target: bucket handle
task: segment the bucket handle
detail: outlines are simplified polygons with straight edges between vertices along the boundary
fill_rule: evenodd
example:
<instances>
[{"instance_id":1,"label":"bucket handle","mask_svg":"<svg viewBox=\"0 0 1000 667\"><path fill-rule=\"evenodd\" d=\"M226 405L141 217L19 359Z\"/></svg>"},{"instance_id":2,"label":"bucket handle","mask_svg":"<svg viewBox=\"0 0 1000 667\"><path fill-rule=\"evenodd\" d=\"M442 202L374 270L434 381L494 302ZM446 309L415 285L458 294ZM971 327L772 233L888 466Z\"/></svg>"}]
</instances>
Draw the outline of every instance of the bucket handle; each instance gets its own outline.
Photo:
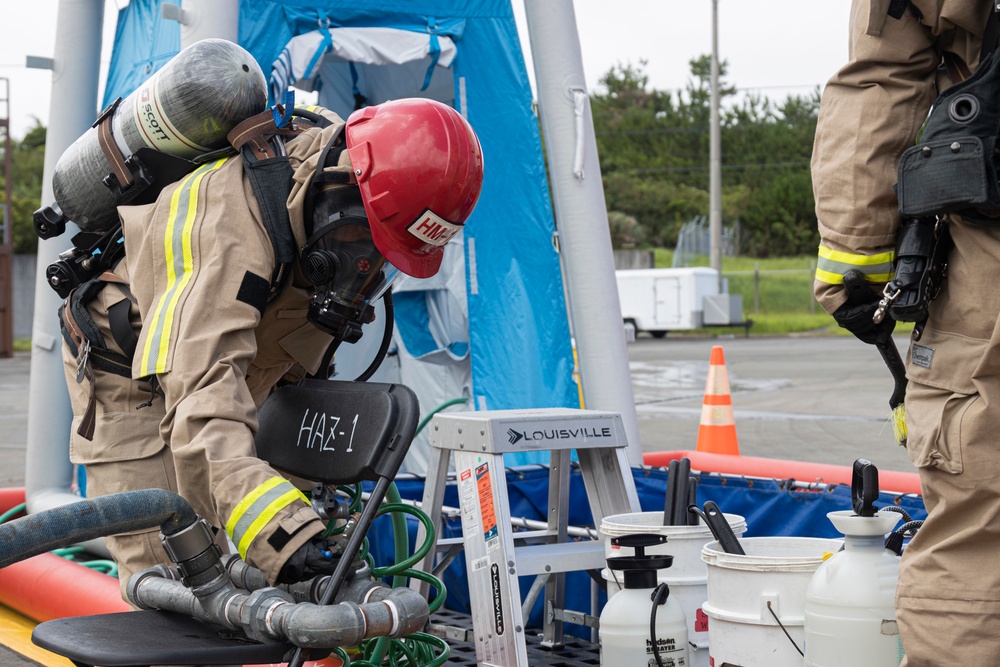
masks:
<instances>
[{"instance_id":1,"label":"bucket handle","mask_svg":"<svg viewBox=\"0 0 1000 667\"><path fill-rule=\"evenodd\" d=\"M799 654L804 657L804 652L796 643L775 612L772 606L772 600L768 598L765 602L767 611L771 614L775 621L782 630L792 645Z\"/></svg>"}]
</instances>

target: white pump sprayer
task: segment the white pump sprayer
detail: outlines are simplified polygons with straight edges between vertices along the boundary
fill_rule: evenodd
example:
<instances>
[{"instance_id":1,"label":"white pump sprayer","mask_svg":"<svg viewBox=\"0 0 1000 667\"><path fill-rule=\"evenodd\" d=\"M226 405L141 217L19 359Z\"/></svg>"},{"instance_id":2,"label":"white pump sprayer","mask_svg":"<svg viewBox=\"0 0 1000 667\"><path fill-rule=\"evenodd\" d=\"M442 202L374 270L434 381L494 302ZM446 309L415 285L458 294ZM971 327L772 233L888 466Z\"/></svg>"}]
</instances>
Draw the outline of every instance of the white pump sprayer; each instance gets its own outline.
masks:
<instances>
[{"instance_id":1,"label":"white pump sprayer","mask_svg":"<svg viewBox=\"0 0 1000 667\"><path fill-rule=\"evenodd\" d=\"M878 496L877 471L869 462L859 459L855 464L855 483L852 487L855 509L831 512L827 515L837 530L845 535L844 549L823 562L811 579L807 589L804 609L805 663L808 667L899 667L903 654L895 618L894 602L900 557L885 546L885 537L896 525L902 515L885 509L875 512L872 502Z\"/></svg>"},{"instance_id":2,"label":"white pump sprayer","mask_svg":"<svg viewBox=\"0 0 1000 667\"><path fill-rule=\"evenodd\" d=\"M605 667L620 667L628 665L675 667L690 667L688 645L687 621L679 603L670 596L667 584L658 584L657 570L669 568L674 560L670 555L644 555L644 548L667 542L666 536L653 534L635 534L612 538L612 545L634 547L636 555L608 559L609 570L624 572L624 588L609 600L600 616L601 665Z\"/></svg>"}]
</instances>

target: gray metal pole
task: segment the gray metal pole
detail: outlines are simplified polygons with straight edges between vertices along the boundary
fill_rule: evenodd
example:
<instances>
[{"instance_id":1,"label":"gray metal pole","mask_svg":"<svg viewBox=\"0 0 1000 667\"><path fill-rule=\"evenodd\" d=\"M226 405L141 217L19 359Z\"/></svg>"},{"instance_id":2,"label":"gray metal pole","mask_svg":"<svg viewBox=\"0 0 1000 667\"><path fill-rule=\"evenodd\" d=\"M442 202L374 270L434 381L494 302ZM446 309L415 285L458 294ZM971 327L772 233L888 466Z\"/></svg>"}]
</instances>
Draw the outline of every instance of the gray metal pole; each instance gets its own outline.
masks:
<instances>
[{"instance_id":1,"label":"gray metal pole","mask_svg":"<svg viewBox=\"0 0 1000 667\"><path fill-rule=\"evenodd\" d=\"M719 76L718 37L718 0L712 0L712 34L710 120L710 211L711 267L718 272L719 290L721 294L723 287L721 252L721 221L722 217L721 178L721 148Z\"/></svg>"},{"instance_id":2,"label":"gray metal pole","mask_svg":"<svg viewBox=\"0 0 1000 667\"><path fill-rule=\"evenodd\" d=\"M587 92L572 0L524 0L538 92L538 98L562 258L565 269L571 321L578 354L585 408L620 412L629 441L628 456L630 465L641 465L642 453L616 280L612 247L589 100Z\"/></svg>"},{"instance_id":3,"label":"gray metal pole","mask_svg":"<svg viewBox=\"0 0 1000 667\"><path fill-rule=\"evenodd\" d=\"M68 245L77 228L69 224L66 233L59 237L39 242L37 262L29 394L25 483L28 512L34 513L80 500L69 492L74 469L67 456L72 413L65 381L61 351L61 337L56 312L61 301L45 280L45 269ZM90 127L98 113L97 96L102 36L104 0L59 0L52 77L52 89L44 159L42 204L53 203L52 175L57 161L66 148Z\"/></svg>"}]
</instances>

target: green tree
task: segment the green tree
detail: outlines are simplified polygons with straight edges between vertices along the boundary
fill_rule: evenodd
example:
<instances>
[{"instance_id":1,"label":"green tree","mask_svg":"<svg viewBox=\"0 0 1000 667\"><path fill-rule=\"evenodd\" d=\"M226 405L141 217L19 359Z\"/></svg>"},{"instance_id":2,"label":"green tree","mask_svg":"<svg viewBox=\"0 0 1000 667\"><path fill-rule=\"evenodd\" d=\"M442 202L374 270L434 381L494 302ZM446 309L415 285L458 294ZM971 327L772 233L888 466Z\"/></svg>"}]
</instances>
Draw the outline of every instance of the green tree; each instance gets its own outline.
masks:
<instances>
[{"instance_id":1,"label":"green tree","mask_svg":"<svg viewBox=\"0 0 1000 667\"><path fill-rule=\"evenodd\" d=\"M11 143L11 164L12 176L11 180L12 198L11 202L12 232L14 252L18 254L33 254L37 252L37 236L34 231L32 220L33 214L40 206L43 175L46 128L36 119L34 127L29 130L21 140L13 139ZM3 174L0 174L0 201L4 201L6 191ZM0 144L0 160L4 148Z\"/></svg>"},{"instance_id":2,"label":"green tree","mask_svg":"<svg viewBox=\"0 0 1000 667\"><path fill-rule=\"evenodd\" d=\"M601 89L592 96L592 108L608 210L633 217L647 242L660 247L675 244L680 226L697 215L707 216L709 205L709 177L710 57L706 55L689 61L691 76L683 91L676 94L650 89L644 60L637 65L619 63L600 78ZM817 240L808 167L819 99L818 91L807 97L790 97L780 104L758 95L747 94L734 101L737 88L725 80L728 66L720 62L720 99L724 105L722 115L723 223L741 222L745 242L743 251L761 256L814 251Z\"/></svg>"},{"instance_id":3,"label":"green tree","mask_svg":"<svg viewBox=\"0 0 1000 667\"><path fill-rule=\"evenodd\" d=\"M608 218L611 235L612 245L615 249L625 248L635 248L643 244L643 230L636 219L629 215L615 211L608 211Z\"/></svg>"}]
</instances>

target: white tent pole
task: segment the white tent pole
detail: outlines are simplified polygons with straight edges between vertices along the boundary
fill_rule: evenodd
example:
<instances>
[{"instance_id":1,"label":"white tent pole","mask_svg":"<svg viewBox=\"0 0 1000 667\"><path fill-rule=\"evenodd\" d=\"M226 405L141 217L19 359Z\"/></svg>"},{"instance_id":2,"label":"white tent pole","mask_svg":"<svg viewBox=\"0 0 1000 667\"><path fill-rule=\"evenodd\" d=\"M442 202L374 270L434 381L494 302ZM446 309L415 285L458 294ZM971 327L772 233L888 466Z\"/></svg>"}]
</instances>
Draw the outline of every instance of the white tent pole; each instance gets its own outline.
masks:
<instances>
[{"instance_id":1,"label":"white tent pole","mask_svg":"<svg viewBox=\"0 0 1000 667\"><path fill-rule=\"evenodd\" d=\"M180 19L181 27L180 31L181 49L203 39L219 38L238 43L238 24L239 4L238 0L182 0L183 11ZM170 11L165 4L161 11Z\"/></svg>"},{"instance_id":2,"label":"white tent pole","mask_svg":"<svg viewBox=\"0 0 1000 667\"><path fill-rule=\"evenodd\" d=\"M28 411L25 484L28 511L34 513L80 500L69 492L74 470L68 458L68 445L72 416L63 368L60 332L56 312L61 300L44 279L46 267L68 246L77 228L69 224L66 233L56 238L39 242L37 260ZM104 0L59 0L53 61L51 98L44 159L42 203L46 205L53 202L52 176L58 159L67 147L87 130L97 116L97 97L101 49Z\"/></svg>"},{"instance_id":3,"label":"white tent pole","mask_svg":"<svg viewBox=\"0 0 1000 667\"><path fill-rule=\"evenodd\" d=\"M628 438L628 456L631 466L642 465L642 452L616 281L613 254L589 99L587 92L572 0L524 0L553 197L562 258L565 267L570 313L576 345L586 408L620 412Z\"/></svg>"}]
</instances>

